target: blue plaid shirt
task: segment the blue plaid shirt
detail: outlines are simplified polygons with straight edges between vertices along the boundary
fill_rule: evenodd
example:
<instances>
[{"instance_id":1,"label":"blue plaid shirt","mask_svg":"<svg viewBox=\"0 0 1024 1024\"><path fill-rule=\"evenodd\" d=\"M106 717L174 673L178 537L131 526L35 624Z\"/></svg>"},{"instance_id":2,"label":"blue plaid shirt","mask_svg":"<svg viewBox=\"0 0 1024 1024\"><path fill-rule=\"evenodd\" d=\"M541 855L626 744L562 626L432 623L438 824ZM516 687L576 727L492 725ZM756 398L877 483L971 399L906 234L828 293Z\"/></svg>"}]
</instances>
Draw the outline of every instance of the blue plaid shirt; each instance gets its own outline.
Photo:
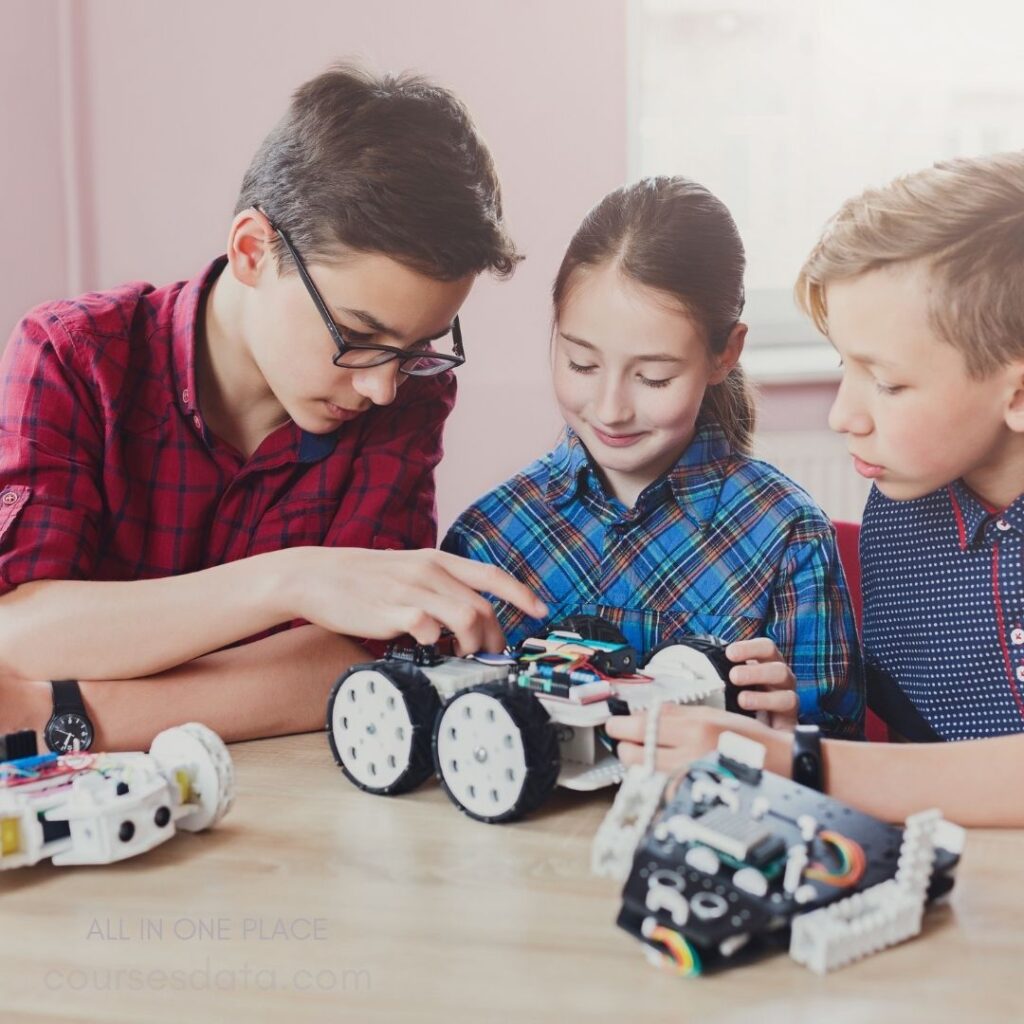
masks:
<instances>
[{"instance_id":1,"label":"blue plaid shirt","mask_svg":"<svg viewBox=\"0 0 1024 1024\"><path fill-rule=\"evenodd\" d=\"M643 491L632 509L606 495L582 442L569 429L559 446L478 501L458 518L441 545L444 550L502 567L536 591L547 604L553 619L576 612L600 615L616 624L640 653L680 634L711 634L729 642L764 635L771 637L797 677L801 721L820 724L831 736L860 737L863 723L864 687L854 619L830 521L799 487L768 464L734 453L719 426L703 425L674 468ZM543 629L544 624L497 600L497 616L512 644Z\"/></svg>"}]
</instances>

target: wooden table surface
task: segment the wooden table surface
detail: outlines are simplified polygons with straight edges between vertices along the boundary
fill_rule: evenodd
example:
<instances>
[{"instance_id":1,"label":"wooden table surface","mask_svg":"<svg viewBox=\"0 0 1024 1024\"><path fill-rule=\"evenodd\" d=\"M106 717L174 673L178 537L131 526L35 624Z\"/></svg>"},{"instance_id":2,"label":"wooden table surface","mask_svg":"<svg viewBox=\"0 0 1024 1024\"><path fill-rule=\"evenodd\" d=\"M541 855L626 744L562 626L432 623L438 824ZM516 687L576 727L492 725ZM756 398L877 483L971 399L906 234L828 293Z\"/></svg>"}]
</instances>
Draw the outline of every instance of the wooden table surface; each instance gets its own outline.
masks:
<instances>
[{"instance_id":1,"label":"wooden table surface","mask_svg":"<svg viewBox=\"0 0 1024 1024\"><path fill-rule=\"evenodd\" d=\"M983 1022L1024 1019L1024 832L972 830L950 903L928 914L923 937L821 979L781 955L718 975L686 981L647 965L639 944L614 926L619 887L588 872L590 841L612 798L608 791L585 795L559 791L540 814L512 826L483 826L458 814L435 784L402 798L376 798L356 790L336 770L322 734L236 744L237 805L219 827L205 834L183 834L140 858L105 867L59 869L47 864L0 874L3 944L0 980L0 1019L15 1021L228 1021L234 1016L249 1021L470 1022L661 1021L728 1022Z\"/></svg>"}]
</instances>

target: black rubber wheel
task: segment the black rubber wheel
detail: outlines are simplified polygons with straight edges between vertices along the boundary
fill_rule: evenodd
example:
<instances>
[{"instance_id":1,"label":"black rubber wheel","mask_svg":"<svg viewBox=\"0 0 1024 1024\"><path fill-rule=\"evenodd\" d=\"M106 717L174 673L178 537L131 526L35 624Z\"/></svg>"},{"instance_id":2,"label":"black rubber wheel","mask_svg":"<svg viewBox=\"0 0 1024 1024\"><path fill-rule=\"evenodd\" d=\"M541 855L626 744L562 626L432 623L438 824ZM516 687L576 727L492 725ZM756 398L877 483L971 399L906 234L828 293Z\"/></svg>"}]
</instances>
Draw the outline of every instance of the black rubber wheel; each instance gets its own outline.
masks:
<instances>
[{"instance_id":1,"label":"black rubber wheel","mask_svg":"<svg viewBox=\"0 0 1024 1024\"><path fill-rule=\"evenodd\" d=\"M459 693L446 704L436 722L432 745L435 771L447 796L465 815L488 824L515 821L542 805L556 786L561 766L557 730L533 692L490 681Z\"/></svg>"},{"instance_id":2,"label":"black rubber wheel","mask_svg":"<svg viewBox=\"0 0 1024 1024\"><path fill-rule=\"evenodd\" d=\"M362 790L379 795L397 795L413 790L430 777L434 769L431 748L431 740L435 719L440 709L440 698L425 674L412 665L396 661L382 660L354 666L341 676L332 689L327 706L327 736L333 756L347 778Z\"/></svg>"}]
</instances>

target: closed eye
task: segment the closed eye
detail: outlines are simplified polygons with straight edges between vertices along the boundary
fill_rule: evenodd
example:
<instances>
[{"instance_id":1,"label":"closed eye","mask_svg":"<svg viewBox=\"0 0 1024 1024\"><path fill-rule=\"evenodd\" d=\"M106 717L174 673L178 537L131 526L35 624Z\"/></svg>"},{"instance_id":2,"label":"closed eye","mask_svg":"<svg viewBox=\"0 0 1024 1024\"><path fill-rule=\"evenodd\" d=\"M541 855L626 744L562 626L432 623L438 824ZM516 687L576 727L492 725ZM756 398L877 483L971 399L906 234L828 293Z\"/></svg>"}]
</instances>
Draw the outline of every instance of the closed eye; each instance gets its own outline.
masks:
<instances>
[{"instance_id":1,"label":"closed eye","mask_svg":"<svg viewBox=\"0 0 1024 1024\"><path fill-rule=\"evenodd\" d=\"M647 378L641 374L637 377L643 385L654 388L660 388L668 386L674 378L656 379Z\"/></svg>"},{"instance_id":2,"label":"closed eye","mask_svg":"<svg viewBox=\"0 0 1024 1024\"><path fill-rule=\"evenodd\" d=\"M587 365L579 364L570 359L569 359L568 363L570 370L578 373L585 374L591 373L597 368L596 365Z\"/></svg>"},{"instance_id":3,"label":"closed eye","mask_svg":"<svg viewBox=\"0 0 1024 1024\"><path fill-rule=\"evenodd\" d=\"M336 322L335 325L342 338L346 343L353 344L364 344L370 342L374 335L374 333L358 332Z\"/></svg>"}]
</instances>

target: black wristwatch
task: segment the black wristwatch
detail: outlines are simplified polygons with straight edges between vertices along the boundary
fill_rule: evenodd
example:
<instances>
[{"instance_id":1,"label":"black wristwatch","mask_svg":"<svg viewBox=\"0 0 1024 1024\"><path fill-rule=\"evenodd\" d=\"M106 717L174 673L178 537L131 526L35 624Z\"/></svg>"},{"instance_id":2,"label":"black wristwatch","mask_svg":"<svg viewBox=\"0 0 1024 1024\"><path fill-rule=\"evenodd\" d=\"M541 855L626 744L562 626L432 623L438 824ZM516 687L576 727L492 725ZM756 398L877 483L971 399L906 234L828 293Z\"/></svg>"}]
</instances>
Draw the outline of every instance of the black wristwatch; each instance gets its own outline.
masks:
<instances>
[{"instance_id":1,"label":"black wristwatch","mask_svg":"<svg viewBox=\"0 0 1024 1024\"><path fill-rule=\"evenodd\" d=\"M824 777L821 746L821 739L819 727L815 725L797 725L794 732L792 758L792 775L793 781L821 792L824 792Z\"/></svg>"},{"instance_id":2,"label":"black wristwatch","mask_svg":"<svg viewBox=\"0 0 1024 1024\"><path fill-rule=\"evenodd\" d=\"M51 751L59 753L70 753L76 751L86 751L91 748L94 738L94 729L85 709L78 682L74 680L58 680L51 682L53 698L53 712L44 729L44 737L47 745Z\"/></svg>"}]
</instances>

